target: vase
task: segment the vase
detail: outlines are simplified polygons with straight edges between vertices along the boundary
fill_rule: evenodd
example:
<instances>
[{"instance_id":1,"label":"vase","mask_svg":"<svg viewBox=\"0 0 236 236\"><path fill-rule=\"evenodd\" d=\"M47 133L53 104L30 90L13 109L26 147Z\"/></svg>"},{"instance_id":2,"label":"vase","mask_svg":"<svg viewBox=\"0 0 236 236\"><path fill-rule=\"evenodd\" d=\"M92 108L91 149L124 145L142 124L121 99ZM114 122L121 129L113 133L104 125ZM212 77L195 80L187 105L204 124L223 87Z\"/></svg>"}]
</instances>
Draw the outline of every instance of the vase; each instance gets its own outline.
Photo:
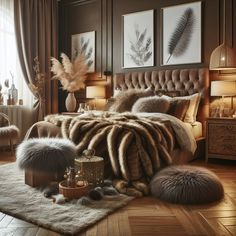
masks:
<instances>
[{"instance_id":1,"label":"vase","mask_svg":"<svg viewBox=\"0 0 236 236\"><path fill-rule=\"evenodd\" d=\"M18 91L15 86L14 83L13 83L11 87L8 91L9 97L10 95L11 103L10 105L16 105L18 101Z\"/></svg>"},{"instance_id":2,"label":"vase","mask_svg":"<svg viewBox=\"0 0 236 236\"><path fill-rule=\"evenodd\" d=\"M65 105L68 112L74 112L76 108L76 100L75 96L73 92L69 92L65 101Z\"/></svg>"}]
</instances>

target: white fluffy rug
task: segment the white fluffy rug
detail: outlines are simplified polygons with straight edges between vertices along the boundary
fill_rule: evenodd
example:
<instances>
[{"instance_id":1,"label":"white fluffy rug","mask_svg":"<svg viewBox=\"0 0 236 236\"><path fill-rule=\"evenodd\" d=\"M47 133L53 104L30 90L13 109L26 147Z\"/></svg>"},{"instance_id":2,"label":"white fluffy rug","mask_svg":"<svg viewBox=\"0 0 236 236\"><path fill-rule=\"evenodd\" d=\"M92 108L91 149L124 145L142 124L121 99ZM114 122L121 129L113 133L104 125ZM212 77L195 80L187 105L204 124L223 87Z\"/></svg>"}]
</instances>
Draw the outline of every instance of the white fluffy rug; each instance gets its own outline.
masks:
<instances>
[{"instance_id":1,"label":"white fluffy rug","mask_svg":"<svg viewBox=\"0 0 236 236\"><path fill-rule=\"evenodd\" d=\"M46 228L60 233L73 235L76 234L82 230L98 221L117 209L127 204L134 197L129 197L125 195L121 195L109 197L107 196L99 201L92 201L86 205L82 205L80 200L76 200L60 205L51 202L52 200L45 198L41 192L29 186L24 184L24 171L19 171L15 163L0 166L0 211Z\"/></svg>"}]
</instances>

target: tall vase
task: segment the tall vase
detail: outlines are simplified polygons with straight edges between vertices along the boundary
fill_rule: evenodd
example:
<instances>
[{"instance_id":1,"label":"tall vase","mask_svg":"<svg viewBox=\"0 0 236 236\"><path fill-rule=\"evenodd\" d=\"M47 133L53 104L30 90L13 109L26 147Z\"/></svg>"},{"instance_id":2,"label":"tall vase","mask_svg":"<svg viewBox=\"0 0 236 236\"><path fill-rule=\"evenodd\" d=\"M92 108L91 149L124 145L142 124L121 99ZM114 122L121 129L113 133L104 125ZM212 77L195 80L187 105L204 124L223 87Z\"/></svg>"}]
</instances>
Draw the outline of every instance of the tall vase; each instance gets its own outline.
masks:
<instances>
[{"instance_id":1,"label":"tall vase","mask_svg":"<svg viewBox=\"0 0 236 236\"><path fill-rule=\"evenodd\" d=\"M65 101L65 105L68 112L74 112L76 108L76 100L75 96L73 92L69 92Z\"/></svg>"}]
</instances>

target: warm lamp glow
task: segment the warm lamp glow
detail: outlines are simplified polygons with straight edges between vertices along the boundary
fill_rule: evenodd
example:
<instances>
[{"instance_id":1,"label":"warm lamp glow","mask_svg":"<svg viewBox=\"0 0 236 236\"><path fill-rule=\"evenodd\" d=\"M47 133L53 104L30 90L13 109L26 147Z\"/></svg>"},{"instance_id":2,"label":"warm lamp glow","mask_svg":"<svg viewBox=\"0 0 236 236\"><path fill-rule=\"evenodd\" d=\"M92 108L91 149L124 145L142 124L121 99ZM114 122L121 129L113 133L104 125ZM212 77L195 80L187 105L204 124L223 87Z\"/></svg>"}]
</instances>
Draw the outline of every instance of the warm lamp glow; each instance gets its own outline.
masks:
<instances>
[{"instance_id":1,"label":"warm lamp glow","mask_svg":"<svg viewBox=\"0 0 236 236\"><path fill-rule=\"evenodd\" d=\"M90 86L86 87L86 97L89 98L96 98L98 99L105 98L106 94L106 90L104 86Z\"/></svg>"},{"instance_id":2,"label":"warm lamp glow","mask_svg":"<svg viewBox=\"0 0 236 236\"><path fill-rule=\"evenodd\" d=\"M211 96L232 96L236 95L236 81L212 81L211 84Z\"/></svg>"}]
</instances>

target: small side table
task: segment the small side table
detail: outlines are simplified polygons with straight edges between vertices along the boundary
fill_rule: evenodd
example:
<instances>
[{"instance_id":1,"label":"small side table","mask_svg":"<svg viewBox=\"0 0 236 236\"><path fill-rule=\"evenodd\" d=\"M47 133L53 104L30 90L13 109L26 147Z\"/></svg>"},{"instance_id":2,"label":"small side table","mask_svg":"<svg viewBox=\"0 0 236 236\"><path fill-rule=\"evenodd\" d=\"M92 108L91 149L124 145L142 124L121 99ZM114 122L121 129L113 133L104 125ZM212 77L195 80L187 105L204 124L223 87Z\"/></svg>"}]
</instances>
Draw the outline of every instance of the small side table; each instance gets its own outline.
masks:
<instances>
[{"instance_id":1,"label":"small side table","mask_svg":"<svg viewBox=\"0 0 236 236\"><path fill-rule=\"evenodd\" d=\"M75 159L75 166L76 170L80 172L80 174L84 180L88 181L89 186L91 187L100 186L103 184L104 178L104 160L102 157L94 156L92 158L88 159L88 158L84 156L78 157L80 158Z\"/></svg>"},{"instance_id":2,"label":"small side table","mask_svg":"<svg viewBox=\"0 0 236 236\"><path fill-rule=\"evenodd\" d=\"M232 118L208 118L207 121L207 128L206 149L206 162L207 162L209 158L225 159L232 160L236 160L236 119Z\"/></svg>"}]
</instances>

